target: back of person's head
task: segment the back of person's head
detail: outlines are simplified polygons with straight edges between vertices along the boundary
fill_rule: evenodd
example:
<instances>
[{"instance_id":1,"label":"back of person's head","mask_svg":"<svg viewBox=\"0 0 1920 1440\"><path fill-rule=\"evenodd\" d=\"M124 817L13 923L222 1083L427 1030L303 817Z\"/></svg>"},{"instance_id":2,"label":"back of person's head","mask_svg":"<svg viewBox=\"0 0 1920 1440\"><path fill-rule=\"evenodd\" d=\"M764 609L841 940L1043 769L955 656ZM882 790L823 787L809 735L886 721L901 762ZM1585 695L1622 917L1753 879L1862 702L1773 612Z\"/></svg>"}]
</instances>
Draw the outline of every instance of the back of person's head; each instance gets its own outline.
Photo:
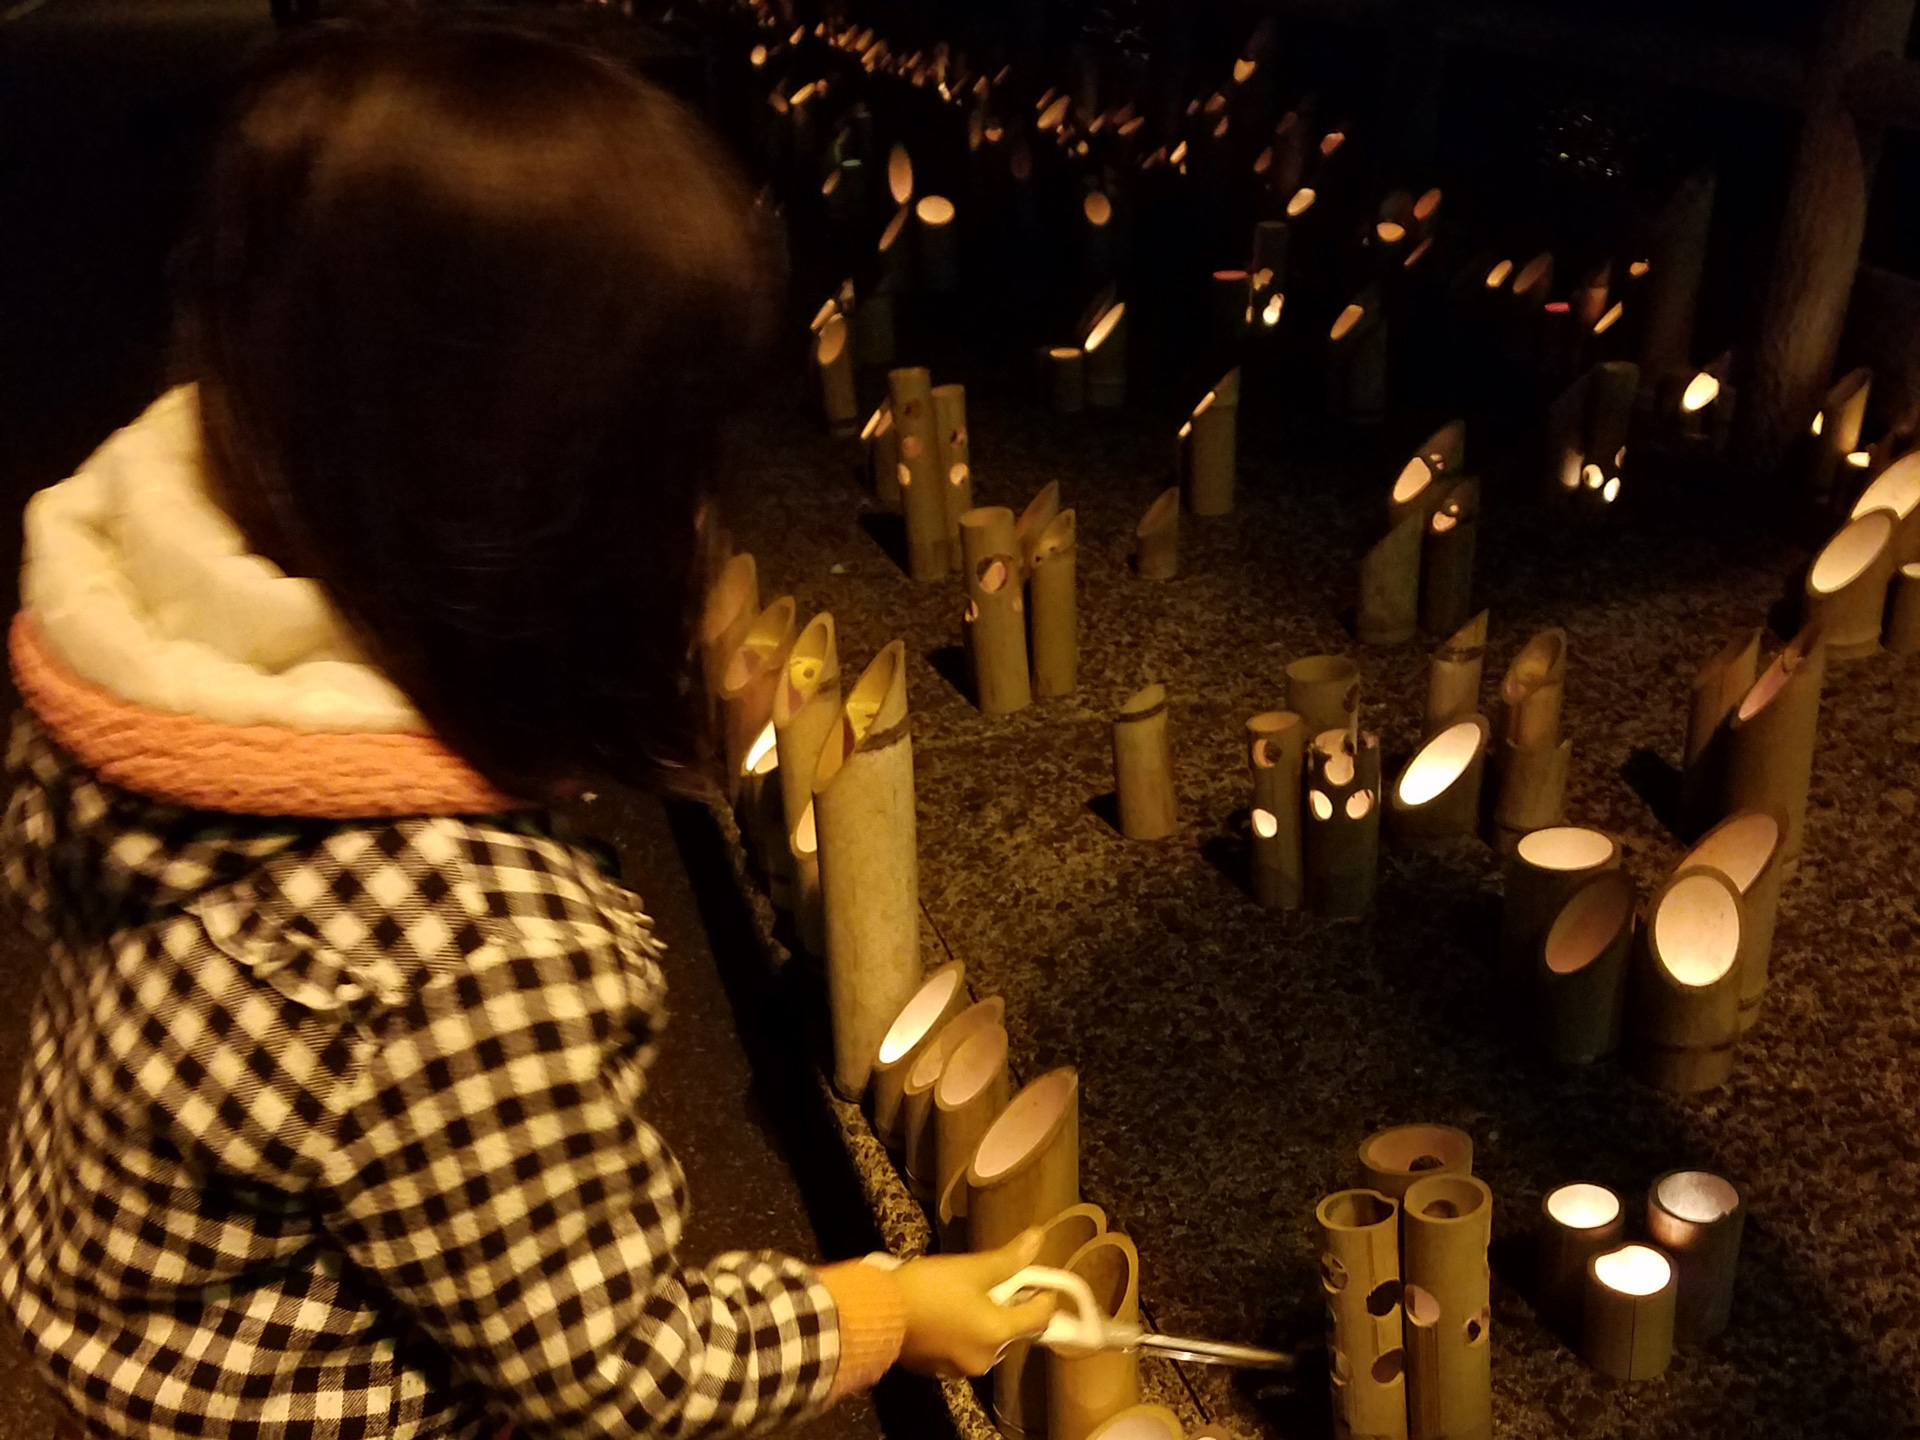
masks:
<instances>
[{"instance_id":1,"label":"back of person's head","mask_svg":"<svg viewBox=\"0 0 1920 1440\"><path fill-rule=\"evenodd\" d=\"M502 787L533 797L593 766L637 774L646 759L686 753L685 673L694 573L693 515L714 460L714 425L763 339L775 296L748 194L698 122L673 98L595 53L490 21L434 19L317 31L280 46L254 73L214 154L201 216L181 256L184 359L199 382L215 491L263 554L324 584L368 648L448 743Z\"/></svg>"}]
</instances>

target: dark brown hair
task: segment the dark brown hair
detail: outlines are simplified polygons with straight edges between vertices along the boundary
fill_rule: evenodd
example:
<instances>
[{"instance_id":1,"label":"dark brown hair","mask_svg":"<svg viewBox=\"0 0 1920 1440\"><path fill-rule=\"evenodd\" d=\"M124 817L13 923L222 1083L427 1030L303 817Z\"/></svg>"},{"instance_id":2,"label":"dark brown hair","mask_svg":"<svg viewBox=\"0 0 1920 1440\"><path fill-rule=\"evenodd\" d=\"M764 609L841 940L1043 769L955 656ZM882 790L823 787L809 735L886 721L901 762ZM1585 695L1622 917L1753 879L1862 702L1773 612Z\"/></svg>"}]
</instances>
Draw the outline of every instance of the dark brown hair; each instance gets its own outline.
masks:
<instances>
[{"instance_id":1,"label":"dark brown hair","mask_svg":"<svg viewBox=\"0 0 1920 1440\"><path fill-rule=\"evenodd\" d=\"M687 756L686 666L695 562L693 515L715 459L715 423L762 344L775 282L746 191L695 117L663 91L576 45L491 21L432 19L318 30L275 49L250 79L214 155L201 213L180 260L182 354L200 390L215 490L262 553L325 586L369 650L447 742L504 789L540 799L592 768L639 776L649 761Z\"/></svg>"}]
</instances>

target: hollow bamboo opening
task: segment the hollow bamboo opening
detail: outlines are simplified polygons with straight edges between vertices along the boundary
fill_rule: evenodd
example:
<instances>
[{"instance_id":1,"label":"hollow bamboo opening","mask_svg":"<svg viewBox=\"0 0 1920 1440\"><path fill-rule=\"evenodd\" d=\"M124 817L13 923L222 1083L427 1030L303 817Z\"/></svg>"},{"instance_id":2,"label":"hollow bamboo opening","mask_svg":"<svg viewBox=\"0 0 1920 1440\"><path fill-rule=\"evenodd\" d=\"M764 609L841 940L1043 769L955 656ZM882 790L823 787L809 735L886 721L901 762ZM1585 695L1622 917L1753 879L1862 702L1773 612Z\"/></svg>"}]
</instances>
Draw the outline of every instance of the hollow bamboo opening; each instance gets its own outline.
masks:
<instances>
[{"instance_id":1,"label":"hollow bamboo opening","mask_svg":"<svg viewBox=\"0 0 1920 1440\"><path fill-rule=\"evenodd\" d=\"M1588 1183L1571 1183L1557 1188L1548 1194L1544 1203L1547 1215L1557 1223L1571 1230L1592 1230L1608 1226L1622 1216L1622 1205L1618 1196L1608 1188Z\"/></svg>"},{"instance_id":2,"label":"hollow bamboo opening","mask_svg":"<svg viewBox=\"0 0 1920 1440\"><path fill-rule=\"evenodd\" d=\"M890 150L887 167L889 190L896 206L905 206L912 197L914 186L914 170L909 154L903 145L895 144Z\"/></svg>"},{"instance_id":3,"label":"hollow bamboo opening","mask_svg":"<svg viewBox=\"0 0 1920 1440\"><path fill-rule=\"evenodd\" d=\"M1629 1244L1596 1256L1592 1263L1594 1276L1599 1283L1620 1294L1637 1297L1656 1295L1672 1280L1673 1268L1667 1257L1647 1245Z\"/></svg>"},{"instance_id":4,"label":"hollow bamboo opening","mask_svg":"<svg viewBox=\"0 0 1920 1440\"><path fill-rule=\"evenodd\" d=\"M948 966L941 969L924 984L896 1019L883 1039L878 1055L881 1064L894 1064L925 1039L929 1030L951 1004L965 976L958 966Z\"/></svg>"},{"instance_id":5,"label":"hollow bamboo opening","mask_svg":"<svg viewBox=\"0 0 1920 1440\"><path fill-rule=\"evenodd\" d=\"M946 226L952 222L956 213L954 203L945 197L936 195L927 195L917 202L914 213L922 225L935 228Z\"/></svg>"},{"instance_id":6,"label":"hollow bamboo opening","mask_svg":"<svg viewBox=\"0 0 1920 1440\"><path fill-rule=\"evenodd\" d=\"M1920 450L1896 461L1870 483L1852 507L1851 518L1858 519L1875 510L1890 511L1898 520L1904 520L1920 508Z\"/></svg>"},{"instance_id":7,"label":"hollow bamboo opening","mask_svg":"<svg viewBox=\"0 0 1920 1440\"><path fill-rule=\"evenodd\" d=\"M1577 891L1553 921L1542 949L1545 967L1555 975L1573 975L1589 966L1611 947L1623 927L1631 922L1634 899L1633 882L1622 872L1612 872Z\"/></svg>"},{"instance_id":8,"label":"hollow bamboo opening","mask_svg":"<svg viewBox=\"0 0 1920 1440\"><path fill-rule=\"evenodd\" d=\"M1830 595L1842 590L1865 574L1892 540L1894 518L1889 511L1876 509L1866 512L1843 527L1820 552L1809 573L1808 587L1815 596Z\"/></svg>"},{"instance_id":9,"label":"hollow bamboo opening","mask_svg":"<svg viewBox=\"0 0 1920 1440\"><path fill-rule=\"evenodd\" d=\"M1719 1176L1703 1171L1681 1171L1664 1176L1654 1188L1654 1200L1659 1207L1676 1218L1697 1225L1713 1224L1731 1215L1739 1208L1740 1198L1734 1185Z\"/></svg>"},{"instance_id":10,"label":"hollow bamboo opening","mask_svg":"<svg viewBox=\"0 0 1920 1440\"><path fill-rule=\"evenodd\" d=\"M1480 724L1469 720L1456 723L1425 744L1402 773L1396 791L1400 803L1410 806L1424 805L1443 793L1457 781L1480 754L1484 744L1485 732Z\"/></svg>"},{"instance_id":11,"label":"hollow bamboo opening","mask_svg":"<svg viewBox=\"0 0 1920 1440\"><path fill-rule=\"evenodd\" d=\"M1314 204L1317 197L1316 192L1313 188L1303 186L1298 189L1289 200L1286 207L1286 213L1289 218L1297 218L1305 213Z\"/></svg>"},{"instance_id":12,"label":"hollow bamboo opening","mask_svg":"<svg viewBox=\"0 0 1920 1440\"><path fill-rule=\"evenodd\" d=\"M1653 944L1660 965L1677 984L1698 989L1714 984L1731 970L1739 953L1740 921L1738 902L1728 886L1709 872L1683 875L1668 887L1658 902L1651 923Z\"/></svg>"},{"instance_id":13,"label":"hollow bamboo opening","mask_svg":"<svg viewBox=\"0 0 1920 1440\"><path fill-rule=\"evenodd\" d=\"M972 1161L970 1181L976 1185L990 1184L1005 1177L1035 1155L1046 1143L1072 1109L1078 1081L1072 1070L1058 1070L1040 1078L1023 1089L983 1137Z\"/></svg>"}]
</instances>

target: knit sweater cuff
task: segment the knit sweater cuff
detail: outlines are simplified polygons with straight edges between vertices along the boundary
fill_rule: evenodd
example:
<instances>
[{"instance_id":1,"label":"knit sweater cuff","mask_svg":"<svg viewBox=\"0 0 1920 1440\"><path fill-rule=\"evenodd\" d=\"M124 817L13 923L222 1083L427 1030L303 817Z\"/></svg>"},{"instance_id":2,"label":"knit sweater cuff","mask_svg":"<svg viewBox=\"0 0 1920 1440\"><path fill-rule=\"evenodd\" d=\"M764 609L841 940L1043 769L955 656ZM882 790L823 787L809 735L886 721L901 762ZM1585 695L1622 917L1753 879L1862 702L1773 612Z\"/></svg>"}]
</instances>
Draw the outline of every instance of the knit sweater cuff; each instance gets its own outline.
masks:
<instances>
[{"instance_id":1,"label":"knit sweater cuff","mask_svg":"<svg viewBox=\"0 0 1920 1440\"><path fill-rule=\"evenodd\" d=\"M905 1332L905 1305L899 1286L892 1273L858 1262L845 1262L820 1268L818 1277L833 1299L838 1316L839 1364L828 1398L829 1404L855 1391L869 1388L890 1368L899 1355Z\"/></svg>"}]
</instances>

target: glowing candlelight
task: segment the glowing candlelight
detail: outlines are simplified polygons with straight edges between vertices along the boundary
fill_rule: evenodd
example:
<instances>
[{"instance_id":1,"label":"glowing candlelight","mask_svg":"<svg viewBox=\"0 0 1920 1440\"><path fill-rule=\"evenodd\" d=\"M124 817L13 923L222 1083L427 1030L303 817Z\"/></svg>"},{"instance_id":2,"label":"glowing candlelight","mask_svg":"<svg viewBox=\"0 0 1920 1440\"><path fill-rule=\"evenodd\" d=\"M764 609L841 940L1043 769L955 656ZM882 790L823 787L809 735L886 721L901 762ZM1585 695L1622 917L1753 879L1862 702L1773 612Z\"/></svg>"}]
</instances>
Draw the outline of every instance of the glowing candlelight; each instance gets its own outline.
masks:
<instances>
[{"instance_id":1,"label":"glowing candlelight","mask_svg":"<svg viewBox=\"0 0 1920 1440\"><path fill-rule=\"evenodd\" d=\"M1688 414L1698 412L1714 401L1720 393L1721 381L1707 371L1701 371L1690 380L1681 399L1681 409Z\"/></svg>"}]
</instances>

